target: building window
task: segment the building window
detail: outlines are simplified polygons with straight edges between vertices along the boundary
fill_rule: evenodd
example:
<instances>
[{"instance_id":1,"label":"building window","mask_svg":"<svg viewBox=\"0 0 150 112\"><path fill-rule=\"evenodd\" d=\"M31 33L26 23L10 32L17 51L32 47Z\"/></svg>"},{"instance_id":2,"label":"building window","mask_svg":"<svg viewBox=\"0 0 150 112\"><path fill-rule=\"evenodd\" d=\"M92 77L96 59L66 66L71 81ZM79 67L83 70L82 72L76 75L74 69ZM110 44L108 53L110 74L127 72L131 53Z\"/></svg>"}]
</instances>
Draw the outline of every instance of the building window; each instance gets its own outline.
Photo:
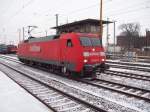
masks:
<instances>
[{"instance_id":1,"label":"building window","mask_svg":"<svg viewBox=\"0 0 150 112\"><path fill-rule=\"evenodd\" d=\"M93 33L97 32L96 26L91 26L91 32L95 32Z\"/></svg>"}]
</instances>

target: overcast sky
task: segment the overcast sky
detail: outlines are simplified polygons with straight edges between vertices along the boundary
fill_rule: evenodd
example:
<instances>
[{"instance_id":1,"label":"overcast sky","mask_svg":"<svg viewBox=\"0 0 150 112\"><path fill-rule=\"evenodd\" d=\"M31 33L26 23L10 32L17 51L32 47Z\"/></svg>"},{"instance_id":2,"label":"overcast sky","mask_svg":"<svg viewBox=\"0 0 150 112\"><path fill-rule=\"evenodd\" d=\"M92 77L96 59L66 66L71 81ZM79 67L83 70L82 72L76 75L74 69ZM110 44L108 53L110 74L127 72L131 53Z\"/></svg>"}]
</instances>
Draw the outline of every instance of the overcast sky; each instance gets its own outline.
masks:
<instances>
[{"instance_id":1,"label":"overcast sky","mask_svg":"<svg viewBox=\"0 0 150 112\"><path fill-rule=\"evenodd\" d=\"M64 24L68 22L71 22L89 18L99 19L99 4L100 0L0 0L0 43L18 43L19 38L18 40L19 35L18 30L28 26L31 25L35 25L39 27L33 31L33 35L36 36L45 36L45 31L48 31L48 34L51 34L55 32L49 28L55 26L56 22L55 21L55 13L59 14L59 24ZM142 35L144 35L145 30L146 28L150 29L150 0L102 0L104 1L103 8L103 19L107 19L108 18L113 21L113 20L117 21L116 24L116 30L117 36L120 32L117 26L123 23L136 22L140 23ZM113 38L113 33L112 29L113 25L114 24L110 25L110 42L112 42ZM104 34L103 38L105 44L106 32L106 26L104 29ZM27 39L27 31L25 34Z\"/></svg>"}]
</instances>

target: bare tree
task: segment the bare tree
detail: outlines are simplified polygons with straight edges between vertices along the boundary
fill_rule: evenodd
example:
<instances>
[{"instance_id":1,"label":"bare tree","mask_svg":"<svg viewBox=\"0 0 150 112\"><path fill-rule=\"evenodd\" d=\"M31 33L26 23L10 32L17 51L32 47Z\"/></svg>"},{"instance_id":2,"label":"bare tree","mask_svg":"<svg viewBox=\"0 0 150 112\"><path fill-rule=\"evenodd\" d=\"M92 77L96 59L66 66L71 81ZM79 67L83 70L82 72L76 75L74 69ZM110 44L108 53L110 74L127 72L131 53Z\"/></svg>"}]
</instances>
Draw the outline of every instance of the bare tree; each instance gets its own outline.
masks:
<instances>
[{"instance_id":1,"label":"bare tree","mask_svg":"<svg viewBox=\"0 0 150 112\"><path fill-rule=\"evenodd\" d=\"M136 38L138 38L140 33L140 24L138 23L128 23L126 24L121 24L119 27L120 30L122 30L122 34L127 38L128 44L128 49L130 49L136 46L135 39Z\"/></svg>"}]
</instances>

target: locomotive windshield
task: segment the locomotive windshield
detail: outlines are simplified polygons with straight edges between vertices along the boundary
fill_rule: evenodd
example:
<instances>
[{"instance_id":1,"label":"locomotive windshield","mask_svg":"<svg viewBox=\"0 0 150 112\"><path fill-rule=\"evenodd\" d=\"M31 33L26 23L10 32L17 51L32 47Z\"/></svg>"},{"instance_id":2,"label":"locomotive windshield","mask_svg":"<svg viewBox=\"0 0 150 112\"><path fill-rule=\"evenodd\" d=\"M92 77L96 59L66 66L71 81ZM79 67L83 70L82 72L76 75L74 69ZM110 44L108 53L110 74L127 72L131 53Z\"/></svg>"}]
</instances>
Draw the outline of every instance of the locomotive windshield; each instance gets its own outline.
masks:
<instances>
[{"instance_id":1,"label":"locomotive windshield","mask_svg":"<svg viewBox=\"0 0 150 112\"><path fill-rule=\"evenodd\" d=\"M88 37L80 37L80 41L82 46L101 46L102 44L101 39L100 38Z\"/></svg>"}]
</instances>

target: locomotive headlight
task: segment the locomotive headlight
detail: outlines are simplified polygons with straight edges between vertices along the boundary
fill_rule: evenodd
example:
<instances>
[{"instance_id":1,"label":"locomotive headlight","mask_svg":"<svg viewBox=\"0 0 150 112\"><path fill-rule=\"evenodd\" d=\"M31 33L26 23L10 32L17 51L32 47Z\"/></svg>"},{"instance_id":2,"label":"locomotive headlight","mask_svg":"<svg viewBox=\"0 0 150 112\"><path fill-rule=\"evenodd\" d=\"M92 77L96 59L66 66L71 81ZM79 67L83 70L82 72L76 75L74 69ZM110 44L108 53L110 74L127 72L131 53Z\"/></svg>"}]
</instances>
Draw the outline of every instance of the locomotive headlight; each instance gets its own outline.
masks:
<instances>
[{"instance_id":1,"label":"locomotive headlight","mask_svg":"<svg viewBox=\"0 0 150 112\"><path fill-rule=\"evenodd\" d=\"M105 52L100 52L100 56L105 56Z\"/></svg>"},{"instance_id":2,"label":"locomotive headlight","mask_svg":"<svg viewBox=\"0 0 150 112\"><path fill-rule=\"evenodd\" d=\"M83 52L83 56L86 57L90 56L89 55L89 52Z\"/></svg>"},{"instance_id":3,"label":"locomotive headlight","mask_svg":"<svg viewBox=\"0 0 150 112\"><path fill-rule=\"evenodd\" d=\"M84 59L84 63L87 63L89 61L86 59Z\"/></svg>"},{"instance_id":4,"label":"locomotive headlight","mask_svg":"<svg viewBox=\"0 0 150 112\"><path fill-rule=\"evenodd\" d=\"M92 50L93 51L95 51L94 47Z\"/></svg>"},{"instance_id":5,"label":"locomotive headlight","mask_svg":"<svg viewBox=\"0 0 150 112\"><path fill-rule=\"evenodd\" d=\"M105 61L105 59L102 59L102 61Z\"/></svg>"}]
</instances>

